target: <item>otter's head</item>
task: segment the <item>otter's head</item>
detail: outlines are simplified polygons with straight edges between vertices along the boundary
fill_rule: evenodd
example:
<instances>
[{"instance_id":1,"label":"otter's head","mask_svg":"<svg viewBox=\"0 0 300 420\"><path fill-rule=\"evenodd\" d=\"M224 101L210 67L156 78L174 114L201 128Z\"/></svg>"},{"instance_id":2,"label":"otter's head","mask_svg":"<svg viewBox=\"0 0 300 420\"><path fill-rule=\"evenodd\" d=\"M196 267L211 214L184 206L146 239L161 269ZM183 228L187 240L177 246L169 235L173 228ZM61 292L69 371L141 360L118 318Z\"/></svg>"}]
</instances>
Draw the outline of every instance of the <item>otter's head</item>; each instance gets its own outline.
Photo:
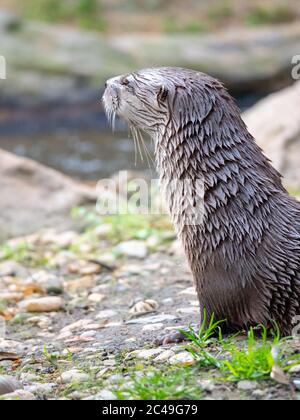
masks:
<instances>
[{"instance_id":1,"label":"otter's head","mask_svg":"<svg viewBox=\"0 0 300 420\"><path fill-rule=\"evenodd\" d=\"M195 71L191 70L176 68L155 68L142 70L125 75L115 77L107 81L106 88L103 98L105 109L110 120L113 122L116 114L122 118L132 127L140 129L154 137L163 133L167 126L171 125L174 130L191 121L195 122L199 118L201 113L205 113L210 101L203 101L203 96L207 96L203 84L206 76Z\"/></svg>"}]
</instances>

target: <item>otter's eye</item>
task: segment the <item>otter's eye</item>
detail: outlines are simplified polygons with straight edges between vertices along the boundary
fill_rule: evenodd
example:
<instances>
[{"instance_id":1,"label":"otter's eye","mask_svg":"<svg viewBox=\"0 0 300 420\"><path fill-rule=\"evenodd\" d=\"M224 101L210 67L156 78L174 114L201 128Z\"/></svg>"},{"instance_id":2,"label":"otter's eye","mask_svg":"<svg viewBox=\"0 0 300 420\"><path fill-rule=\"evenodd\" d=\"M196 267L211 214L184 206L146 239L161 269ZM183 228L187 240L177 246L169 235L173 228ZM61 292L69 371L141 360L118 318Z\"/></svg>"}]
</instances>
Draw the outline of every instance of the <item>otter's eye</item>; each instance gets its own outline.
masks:
<instances>
[{"instance_id":1,"label":"otter's eye","mask_svg":"<svg viewBox=\"0 0 300 420\"><path fill-rule=\"evenodd\" d=\"M129 86L130 82L128 78L129 77L124 76L126 77L123 77L120 83L121 83L121 85L125 86Z\"/></svg>"},{"instance_id":2,"label":"otter's eye","mask_svg":"<svg viewBox=\"0 0 300 420\"><path fill-rule=\"evenodd\" d=\"M165 86L161 86L159 90L157 95L157 99L159 103L163 103L166 99L168 95L168 90Z\"/></svg>"}]
</instances>

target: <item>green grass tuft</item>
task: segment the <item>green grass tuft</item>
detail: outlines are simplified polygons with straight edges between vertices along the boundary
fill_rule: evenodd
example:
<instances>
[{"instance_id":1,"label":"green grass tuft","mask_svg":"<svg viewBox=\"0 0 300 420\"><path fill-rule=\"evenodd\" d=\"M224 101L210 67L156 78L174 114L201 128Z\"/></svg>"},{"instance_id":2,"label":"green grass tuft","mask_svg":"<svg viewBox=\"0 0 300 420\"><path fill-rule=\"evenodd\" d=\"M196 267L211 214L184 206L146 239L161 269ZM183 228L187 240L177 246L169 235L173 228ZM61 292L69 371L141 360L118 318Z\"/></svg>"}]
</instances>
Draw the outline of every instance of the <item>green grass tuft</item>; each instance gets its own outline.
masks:
<instances>
[{"instance_id":1,"label":"green grass tuft","mask_svg":"<svg viewBox=\"0 0 300 420\"><path fill-rule=\"evenodd\" d=\"M137 400L160 400L181 399L196 400L201 399L202 392L201 387L196 384L195 378L197 375L191 368L183 367L169 368L165 367L164 370L150 369L143 373L140 372L129 377L125 385L118 385L118 388L112 390L120 400L132 399Z\"/></svg>"}]
</instances>

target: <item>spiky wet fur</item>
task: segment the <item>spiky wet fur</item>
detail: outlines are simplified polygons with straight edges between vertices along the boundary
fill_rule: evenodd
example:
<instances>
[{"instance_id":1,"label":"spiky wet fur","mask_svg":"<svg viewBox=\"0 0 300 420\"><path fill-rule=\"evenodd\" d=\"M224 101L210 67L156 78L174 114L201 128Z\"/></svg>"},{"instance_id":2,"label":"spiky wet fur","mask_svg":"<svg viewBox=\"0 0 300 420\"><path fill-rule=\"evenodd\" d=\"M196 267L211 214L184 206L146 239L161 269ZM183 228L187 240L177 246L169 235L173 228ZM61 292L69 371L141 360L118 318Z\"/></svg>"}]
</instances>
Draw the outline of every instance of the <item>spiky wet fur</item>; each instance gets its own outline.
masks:
<instances>
[{"instance_id":1,"label":"spiky wet fur","mask_svg":"<svg viewBox=\"0 0 300 420\"><path fill-rule=\"evenodd\" d=\"M259 324L269 325L275 321L284 335L291 334L294 316L300 315L300 203L288 195L282 184L281 177L261 151L248 131L233 100L220 82L206 75L190 70L174 68L141 70L136 79L149 77L149 90L153 89L151 79L164 81L164 89L169 90L161 111L166 114L163 128L159 127L156 132L149 130L156 143L156 161L162 184L167 191L174 179L202 180L204 187L204 206L203 223L192 226L186 224L185 206L178 206L182 201L182 190L167 193L167 201L175 226L182 241L193 275L202 311L206 310L208 320L213 313L217 319L226 319L229 329L247 328ZM138 96L138 86L134 94ZM184 197L193 201L194 197Z\"/></svg>"}]
</instances>

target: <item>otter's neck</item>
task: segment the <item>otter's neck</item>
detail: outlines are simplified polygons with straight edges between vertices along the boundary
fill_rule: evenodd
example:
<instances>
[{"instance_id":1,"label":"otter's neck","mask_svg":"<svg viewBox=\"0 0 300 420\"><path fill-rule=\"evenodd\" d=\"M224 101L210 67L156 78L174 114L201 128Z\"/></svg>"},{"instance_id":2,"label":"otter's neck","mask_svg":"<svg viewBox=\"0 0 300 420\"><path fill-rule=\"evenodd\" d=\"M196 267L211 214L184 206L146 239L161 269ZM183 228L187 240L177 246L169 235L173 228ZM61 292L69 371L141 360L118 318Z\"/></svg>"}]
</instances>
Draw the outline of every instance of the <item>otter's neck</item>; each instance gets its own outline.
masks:
<instances>
[{"instance_id":1,"label":"otter's neck","mask_svg":"<svg viewBox=\"0 0 300 420\"><path fill-rule=\"evenodd\" d=\"M233 102L224 106L213 109L209 116L203 121L188 122L176 129L171 125L167 127L165 133L156 139L156 160L161 182L166 193L167 203L174 223L179 235L191 242L191 238L196 234L198 243L205 248L210 246L212 252L219 242L229 238L231 242L241 241L243 235L251 230L253 241L260 239L261 227L255 225L255 215L258 208L265 211L264 217L267 217L270 210L270 200L285 191L282 185L280 176L270 164L247 130ZM190 220L186 214L186 206L190 209L190 205L199 205L199 199L203 201L203 215L195 227L185 222ZM192 184L189 188L174 188L174 180L188 181Z\"/></svg>"}]
</instances>

